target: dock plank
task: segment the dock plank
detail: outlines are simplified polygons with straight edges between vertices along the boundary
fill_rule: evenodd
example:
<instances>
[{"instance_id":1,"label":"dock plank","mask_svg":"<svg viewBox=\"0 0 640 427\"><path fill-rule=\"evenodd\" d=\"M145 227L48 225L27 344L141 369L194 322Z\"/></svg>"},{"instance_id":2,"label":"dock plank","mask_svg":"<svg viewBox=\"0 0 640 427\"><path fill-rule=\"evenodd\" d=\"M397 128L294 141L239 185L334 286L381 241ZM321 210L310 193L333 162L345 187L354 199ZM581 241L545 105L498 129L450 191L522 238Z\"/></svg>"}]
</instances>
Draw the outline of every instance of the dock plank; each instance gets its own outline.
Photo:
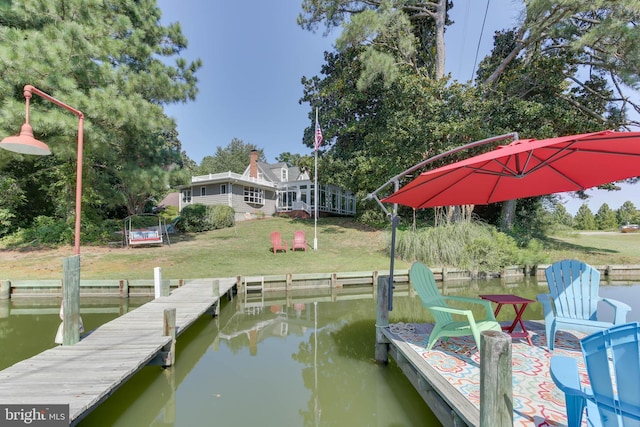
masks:
<instances>
[{"instance_id":1,"label":"dock plank","mask_svg":"<svg viewBox=\"0 0 640 427\"><path fill-rule=\"evenodd\" d=\"M211 281L198 282L194 281L171 291L169 296L157 298L101 326L84 337L75 345L54 347L31 358L19 362L0 372L0 401L4 404L70 404L70 425L74 425L159 354L171 342L171 338L163 335L163 315L165 309L176 309L176 336L184 331L220 300L214 296ZM233 280L221 281L219 295L223 295L236 284Z\"/></svg>"}]
</instances>

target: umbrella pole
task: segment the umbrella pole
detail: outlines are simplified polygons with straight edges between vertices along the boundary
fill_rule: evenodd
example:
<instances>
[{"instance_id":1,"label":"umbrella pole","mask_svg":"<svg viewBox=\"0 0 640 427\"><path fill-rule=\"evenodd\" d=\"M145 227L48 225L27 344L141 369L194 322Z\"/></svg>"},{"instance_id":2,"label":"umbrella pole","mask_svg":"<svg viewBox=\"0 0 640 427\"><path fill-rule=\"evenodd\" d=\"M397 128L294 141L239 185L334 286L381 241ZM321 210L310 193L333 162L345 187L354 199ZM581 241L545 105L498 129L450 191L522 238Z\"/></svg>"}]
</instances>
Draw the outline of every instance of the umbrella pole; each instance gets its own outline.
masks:
<instances>
[{"instance_id":1,"label":"umbrella pole","mask_svg":"<svg viewBox=\"0 0 640 427\"><path fill-rule=\"evenodd\" d=\"M388 303L388 310L391 311L393 310L393 300L394 278L394 270L395 248L396 234L397 224L398 218L396 209L394 209L391 219L392 230L391 235L391 249L390 264L389 281L388 285L389 289L388 296L389 294Z\"/></svg>"}]
</instances>

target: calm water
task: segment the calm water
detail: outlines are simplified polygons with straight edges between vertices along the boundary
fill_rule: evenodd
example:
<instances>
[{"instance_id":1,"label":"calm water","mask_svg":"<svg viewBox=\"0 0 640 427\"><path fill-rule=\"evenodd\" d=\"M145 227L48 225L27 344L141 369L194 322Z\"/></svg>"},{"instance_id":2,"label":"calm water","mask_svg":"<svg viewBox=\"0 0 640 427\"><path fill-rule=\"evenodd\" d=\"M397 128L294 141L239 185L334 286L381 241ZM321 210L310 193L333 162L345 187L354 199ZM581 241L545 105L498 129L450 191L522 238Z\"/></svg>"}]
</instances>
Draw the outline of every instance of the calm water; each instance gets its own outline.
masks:
<instances>
[{"instance_id":1,"label":"calm water","mask_svg":"<svg viewBox=\"0 0 640 427\"><path fill-rule=\"evenodd\" d=\"M375 330L375 302L372 298L341 300L341 294L336 302L310 302L286 305L284 301L266 301L263 309L239 310L236 300L224 303L219 318L203 317L178 339L176 365L171 368L146 367L78 425L83 426L186 426L207 425L315 426L439 426L438 422L394 363L382 367L373 363ZM0 335L0 369L52 346L59 320L56 302L28 305L0 302ZM545 289L533 281L510 283L492 280L474 283L460 282L466 290L454 292L471 295L482 293L513 293L533 299ZM84 326L89 330L146 301L124 302L116 299L102 305L82 304ZM624 301L634 307L629 320L640 320L640 286L629 286L627 282L601 288L601 294ZM424 314L418 300L396 293L391 321L414 321ZM542 313L539 304L532 304L524 315L529 319L541 319ZM504 309L501 318L513 315Z\"/></svg>"}]
</instances>

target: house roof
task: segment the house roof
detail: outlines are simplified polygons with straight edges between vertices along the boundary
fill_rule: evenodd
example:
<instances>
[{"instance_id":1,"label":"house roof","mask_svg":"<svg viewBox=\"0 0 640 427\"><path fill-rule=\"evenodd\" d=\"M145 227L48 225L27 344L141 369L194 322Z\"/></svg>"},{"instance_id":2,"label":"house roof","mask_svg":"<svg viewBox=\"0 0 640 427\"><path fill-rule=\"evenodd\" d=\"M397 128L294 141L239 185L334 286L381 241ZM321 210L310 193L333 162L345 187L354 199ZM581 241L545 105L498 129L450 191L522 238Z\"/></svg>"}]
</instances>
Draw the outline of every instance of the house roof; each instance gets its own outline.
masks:
<instances>
[{"instance_id":1,"label":"house roof","mask_svg":"<svg viewBox=\"0 0 640 427\"><path fill-rule=\"evenodd\" d=\"M167 195L158 205L159 206L179 206L179 199L180 195L179 192L172 192Z\"/></svg>"},{"instance_id":2,"label":"house roof","mask_svg":"<svg viewBox=\"0 0 640 427\"><path fill-rule=\"evenodd\" d=\"M199 176L192 176L191 181L188 185L179 186L180 189L189 188L196 185L230 182L228 181L241 182L250 185L264 186L266 188L274 188L286 183L309 179L308 174L302 173L299 167L288 167L286 163L282 162L271 164L264 162L255 162L260 174L260 179L258 180L250 177L250 165L248 165L243 174L239 174L231 172L217 173ZM281 181L281 169L287 168L287 181Z\"/></svg>"}]
</instances>

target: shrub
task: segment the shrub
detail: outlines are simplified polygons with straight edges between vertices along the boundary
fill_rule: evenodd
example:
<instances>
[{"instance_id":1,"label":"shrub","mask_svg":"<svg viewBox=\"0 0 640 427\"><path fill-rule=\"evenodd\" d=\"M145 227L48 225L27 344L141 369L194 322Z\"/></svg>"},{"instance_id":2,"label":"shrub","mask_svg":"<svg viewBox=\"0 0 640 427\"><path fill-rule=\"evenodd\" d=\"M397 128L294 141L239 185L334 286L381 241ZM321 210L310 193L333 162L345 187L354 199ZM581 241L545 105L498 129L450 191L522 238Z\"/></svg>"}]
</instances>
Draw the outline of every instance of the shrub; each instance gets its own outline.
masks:
<instances>
[{"instance_id":1,"label":"shrub","mask_svg":"<svg viewBox=\"0 0 640 427\"><path fill-rule=\"evenodd\" d=\"M212 228L207 220L207 206L200 204L192 204L184 207L182 210L180 217L180 229L186 232L197 232L208 231Z\"/></svg>"},{"instance_id":2,"label":"shrub","mask_svg":"<svg viewBox=\"0 0 640 427\"><path fill-rule=\"evenodd\" d=\"M214 206L210 206L209 208L213 208L211 217L213 218L213 225L215 229L227 228L235 225L235 211L232 207L219 205Z\"/></svg>"},{"instance_id":3,"label":"shrub","mask_svg":"<svg viewBox=\"0 0 640 427\"><path fill-rule=\"evenodd\" d=\"M68 244L72 242L74 237L74 223L68 224L63 220L45 216L39 216L34 219L33 224L28 228L20 230L18 239L19 243L52 246L63 244Z\"/></svg>"},{"instance_id":4,"label":"shrub","mask_svg":"<svg viewBox=\"0 0 640 427\"><path fill-rule=\"evenodd\" d=\"M235 225L235 212L233 208L226 206L218 205L212 206L208 206L200 204L194 204L184 207L180 216L180 228L187 232L201 232L221 228L230 227Z\"/></svg>"}]
</instances>

